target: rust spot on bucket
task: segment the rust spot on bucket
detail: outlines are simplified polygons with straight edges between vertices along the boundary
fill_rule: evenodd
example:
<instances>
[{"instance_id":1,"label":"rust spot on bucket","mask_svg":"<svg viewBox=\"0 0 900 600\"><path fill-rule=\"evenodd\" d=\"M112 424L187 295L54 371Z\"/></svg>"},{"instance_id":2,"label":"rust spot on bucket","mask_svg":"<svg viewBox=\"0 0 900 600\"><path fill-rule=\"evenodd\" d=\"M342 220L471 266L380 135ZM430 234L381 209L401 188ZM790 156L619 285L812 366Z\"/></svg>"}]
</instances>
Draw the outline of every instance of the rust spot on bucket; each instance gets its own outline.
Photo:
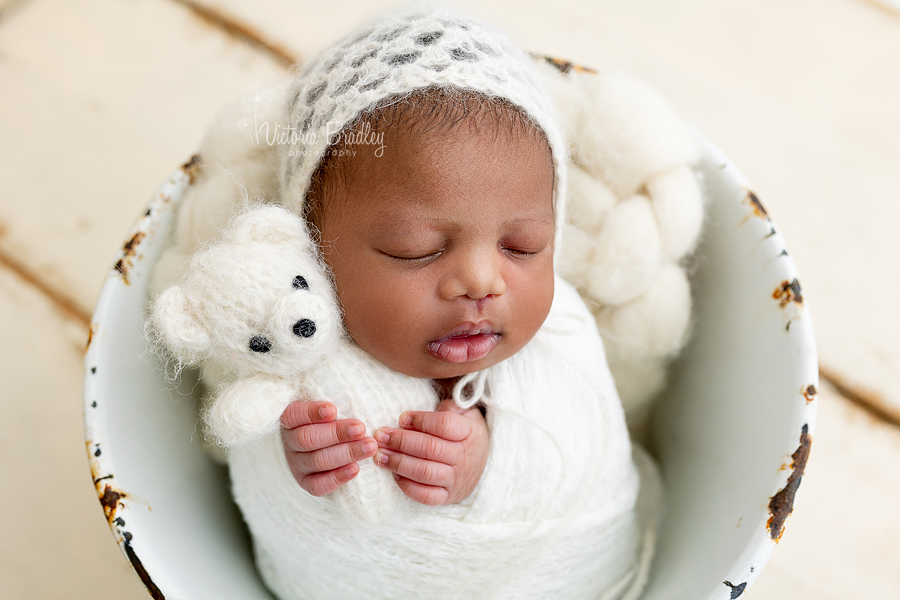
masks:
<instances>
[{"instance_id":1,"label":"rust spot on bucket","mask_svg":"<svg viewBox=\"0 0 900 600\"><path fill-rule=\"evenodd\" d=\"M740 584L735 585L726 580L723 583L731 588L731 592L730 599L734 600L740 597L743 593L747 585L746 581Z\"/></svg>"},{"instance_id":2,"label":"rust spot on bucket","mask_svg":"<svg viewBox=\"0 0 900 600\"><path fill-rule=\"evenodd\" d=\"M804 424L800 438L800 445L793 454L791 467L792 471L784 488L770 499L769 510L771 515L767 523L767 527L770 537L777 542L783 533L786 520L792 511L794 500L802 478L809 455L811 444L811 437L808 432L808 425Z\"/></svg>"},{"instance_id":3,"label":"rust spot on bucket","mask_svg":"<svg viewBox=\"0 0 900 600\"><path fill-rule=\"evenodd\" d=\"M549 56L537 54L532 54L532 57L538 60L542 60L556 68L562 73L567 75L572 71L597 74L597 70L586 66L578 65L566 60Z\"/></svg>"},{"instance_id":4,"label":"rust spot on bucket","mask_svg":"<svg viewBox=\"0 0 900 600\"><path fill-rule=\"evenodd\" d=\"M776 288L772 295L774 299L779 301L779 306L783 308L792 303L802 306L803 298L800 284L796 277L792 280L784 280L778 288Z\"/></svg>"},{"instance_id":5,"label":"rust spot on bucket","mask_svg":"<svg viewBox=\"0 0 900 600\"><path fill-rule=\"evenodd\" d=\"M814 401L817 395L817 388L811 384L803 390L803 394L808 404L813 401Z\"/></svg>"},{"instance_id":6,"label":"rust spot on bucket","mask_svg":"<svg viewBox=\"0 0 900 600\"><path fill-rule=\"evenodd\" d=\"M766 210L759 199L754 192L748 190L744 201L750 204L756 216L767 220L771 220Z\"/></svg>"},{"instance_id":7,"label":"rust spot on bucket","mask_svg":"<svg viewBox=\"0 0 900 600\"><path fill-rule=\"evenodd\" d=\"M199 170L200 166L199 159L199 155L195 154L186 162L181 166L182 171L188 176L190 184L194 184L196 175Z\"/></svg>"},{"instance_id":8,"label":"rust spot on bucket","mask_svg":"<svg viewBox=\"0 0 900 600\"><path fill-rule=\"evenodd\" d=\"M137 232L123 247L123 251L126 256L134 256L136 246L138 245L145 236L145 232Z\"/></svg>"},{"instance_id":9,"label":"rust spot on bucket","mask_svg":"<svg viewBox=\"0 0 900 600\"><path fill-rule=\"evenodd\" d=\"M116 513L121 505L121 500L127 496L125 493L115 489L108 484L104 484L102 492L100 492L100 487L98 484L98 496L108 522L111 528L116 517Z\"/></svg>"},{"instance_id":10,"label":"rust spot on bucket","mask_svg":"<svg viewBox=\"0 0 900 600\"><path fill-rule=\"evenodd\" d=\"M136 254L136 248L144 238L146 236L145 232L139 231L129 240L123 245L123 255L115 265L114 269L122 275L123 280L126 285L130 284L128 276L132 264L132 260Z\"/></svg>"},{"instance_id":11,"label":"rust spot on bucket","mask_svg":"<svg viewBox=\"0 0 900 600\"><path fill-rule=\"evenodd\" d=\"M165 596L152 580L149 574L134 550L131 544L133 537L129 532L123 532L124 547L126 555L134 570L145 586L151 597L155 600L165 600Z\"/></svg>"}]
</instances>

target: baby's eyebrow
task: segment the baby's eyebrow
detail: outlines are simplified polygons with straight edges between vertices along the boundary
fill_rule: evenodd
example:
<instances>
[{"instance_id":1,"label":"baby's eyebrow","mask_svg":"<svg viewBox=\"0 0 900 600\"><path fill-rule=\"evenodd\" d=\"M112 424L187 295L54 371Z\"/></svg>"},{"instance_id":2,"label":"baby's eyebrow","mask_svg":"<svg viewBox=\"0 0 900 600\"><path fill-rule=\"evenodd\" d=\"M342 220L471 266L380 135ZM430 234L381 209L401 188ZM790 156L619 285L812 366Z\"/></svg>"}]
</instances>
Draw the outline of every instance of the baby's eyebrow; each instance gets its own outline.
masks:
<instances>
[{"instance_id":1,"label":"baby's eyebrow","mask_svg":"<svg viewBox=\"0 0 900 600\"><path fill-rule=\"evenodd\" d=\"M544 214L512 218L504 221L504 226L513 227L523 225L536 224L553 223L554 219L552 213Z\"/></svg>"},{"instance_id":2,"label":"baby's eyebrow","mask_svg":"<svg viewBox=\"0 0 900 600\"><path fill-rule=\"evenodd\" d=\"M420 231L424 229L436 228L440 225L439 220L430 217L414 216L407 213L395 213L391 214L382 214L373 219L370 225L373 229L382 230L386 232L407 231Z\"/></svg>"},{"instance_id":3,"label":"baby's eyebrow","mask_svg":"<svg viewBox=\"0 0 900 600\"><path fill-rule=\"evenodd\" d=\"M376 217L370 224L373 229L386 233L415 233L425 231L435 231L460 228L461 224L455 220L438 217L417 216L406 213L398 214L383 214ZM554 225L554 219L552 213L519 216L504 220L501 225L503 229L516 229L533 225Z\"/></svg>"}]
</instances>

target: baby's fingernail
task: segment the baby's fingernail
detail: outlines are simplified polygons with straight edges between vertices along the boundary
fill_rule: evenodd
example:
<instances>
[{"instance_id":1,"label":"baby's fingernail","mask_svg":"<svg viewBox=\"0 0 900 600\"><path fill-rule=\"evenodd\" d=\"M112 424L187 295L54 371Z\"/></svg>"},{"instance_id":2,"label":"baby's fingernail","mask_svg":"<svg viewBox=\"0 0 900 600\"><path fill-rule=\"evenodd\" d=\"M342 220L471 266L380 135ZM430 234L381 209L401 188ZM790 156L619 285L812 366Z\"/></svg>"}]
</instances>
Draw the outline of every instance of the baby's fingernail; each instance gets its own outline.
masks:
<instances>
[{"instance_id":1,"label":"baby's fingernail","mask_svg":"<svg viewBox=\"0 0 900 600\"><path fill-rule=\"evenodd\" d=\"M352 463L346 467L344 472L346 476L351 477L357 473L359 469L357 463Z\"/></svg>"},{"instance_id":2,"label":"baby's fingernail","mask_svg":"<svg viewBox=\"0 0 900 600\"><path fill-rule=\"evenodd\" d=\"M348 427L348 434L355 437L364 433L366 428L361 424L357 423Z\"/></svg>"},{"instance_id":3,"label":"baby's fingernail","mask_svg":"<svg viewBox=\"0 0 900 600\"><path fill-rule=\"evenodd\" d=\"M336 410L334 406L330 405L326 405L319 408L319 414L321 418L328 418L332 417L336 415Z\"/></svg>"},{"instance_id":4,"label":"baby's fingernail","mask_svg":"<svg viewBox=\"0 0 900 600\"><path fill-rule=\"evenodd\" d=\"M380 429L375 431L374 438L381 443L386 443L390 441L390 437L388 431L384 429Z\"/></svg>"},{"instance_id":5,"label":"baby's fingernail","mask_svg":"<svg viewBox=\"0 0 900 600\"><path fill-rule=\"evenodd\" d=\"M373 440L369 440L371 441L364 442L361 446L362 452L367 454L376 450L377 448L377 443Z\"/></svg>"},{"instance_id":6,"label":"baby's fingernail","mask_svg":"<svg viewBox=\"0 0 900 600\"><path fill-rule=\"evenodd\" d=\"M389 460L389 458L386 453L380 451L376 453L375 458L376 456L376 461L381 464L387 464Z\"/></svg>"},{"instance_id":7,"label":"baby's fingernail","mask_svg":"<svg viewBox=\"0 0 900 600\"><path fill-rule=\"evenodd\" d=\"M399 422L401 427L405 427L411 424L411 419L410 415L408 411L404 411L399 418Z\"/></svg>"}]
</instances>

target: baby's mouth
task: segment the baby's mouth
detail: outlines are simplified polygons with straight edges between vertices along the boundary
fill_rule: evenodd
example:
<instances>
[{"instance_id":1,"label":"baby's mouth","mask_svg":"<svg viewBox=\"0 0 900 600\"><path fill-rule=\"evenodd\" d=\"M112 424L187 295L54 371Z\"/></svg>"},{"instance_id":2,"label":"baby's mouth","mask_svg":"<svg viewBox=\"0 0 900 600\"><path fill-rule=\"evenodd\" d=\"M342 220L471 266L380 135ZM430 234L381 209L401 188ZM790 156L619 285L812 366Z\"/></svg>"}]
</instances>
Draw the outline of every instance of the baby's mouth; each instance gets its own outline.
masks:
<instances>
[{"instance_id":1,"label":"baby's mouth","mask_svg":"<svg viewBox=\"0 0 900 600\"><path fill-rule=\"evenodd\" d=\"M462 363L480 360L489 354L499 343L501 335L495 331L489 322L484 321L477 324L471 323L464 323L439 339L429 342L427 346L430 353L439 360L450 363Z\"/></svg>"}]
</instances>

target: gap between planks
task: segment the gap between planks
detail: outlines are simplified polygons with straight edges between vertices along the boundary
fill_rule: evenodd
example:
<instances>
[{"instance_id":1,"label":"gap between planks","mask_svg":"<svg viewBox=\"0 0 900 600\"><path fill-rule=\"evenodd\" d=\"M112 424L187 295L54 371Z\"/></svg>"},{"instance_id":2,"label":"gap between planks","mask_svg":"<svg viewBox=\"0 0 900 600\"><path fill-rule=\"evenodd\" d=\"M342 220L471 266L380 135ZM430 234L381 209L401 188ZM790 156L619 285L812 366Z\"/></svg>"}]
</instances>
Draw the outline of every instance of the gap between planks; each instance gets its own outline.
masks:
<instances>
[{"instance_id":1,"label":"gap between planks","mask_svg":"<svg viewBox=\"0 0 900 600\"><path fill-rule=\"evenodd\" d=\"M89 328L91 319L90 315L72 299L58 292L25 265L0 248L0 266L5 267L19 277L25 283L35 289L49 300L59 310L69 317Z\"/></svg>"},{"instance_id":2,"label":"gap between planks","mask_svg":"<svg viewBox=\"0 0 900 600\"><path fill-rule=\"evenodd\" d=\"M299 57L280 44L268 39L254 28L244 23L240 19L217 8L206 6L194 0L170 0L188 9L195 16L204 22L220 30L228 36L263 51L282 66L289 69L299 62Z\"/></svg>"},{"instance_id":3,"label":"gap between planks","mask_svg":"<svg viewBox=\"0 0 900 600\"><path fill-rule=\"evenodd\" d=\"M827 382L840 394L846 399L878 420L894 426L900 429L900 415L896 409L890 409L887 401L871 390L863 389L848 382L841 376L831 369L820 364L819 369L820 380Z\"/></svg>"},{"instance_id":4,"label":"gap between planks","mask_svg":"<svg viewBox=\"0 0 900 600\"><path fill-rule=\"evenodd\" d=\"M864 3L878 8L894 17L900 17L900 0L863 0Z\"/></svg>"}]
</instances>

